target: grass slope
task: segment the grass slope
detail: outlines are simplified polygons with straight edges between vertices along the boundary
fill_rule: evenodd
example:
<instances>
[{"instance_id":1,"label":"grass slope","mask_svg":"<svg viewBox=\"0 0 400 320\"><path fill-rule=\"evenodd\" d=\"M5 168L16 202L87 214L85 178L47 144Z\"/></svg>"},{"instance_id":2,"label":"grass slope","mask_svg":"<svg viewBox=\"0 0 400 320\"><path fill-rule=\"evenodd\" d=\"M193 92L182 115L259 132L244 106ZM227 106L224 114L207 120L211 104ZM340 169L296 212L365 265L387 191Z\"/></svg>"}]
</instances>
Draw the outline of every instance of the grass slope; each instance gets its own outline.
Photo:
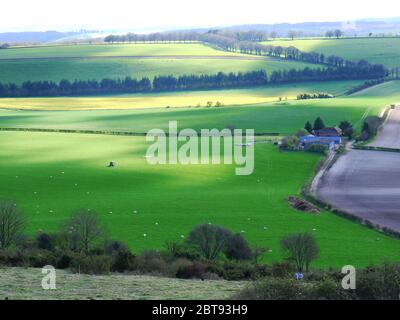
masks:
<instances>
[{"instance_id":1,"label":"grass slope","mask_svg":"<svg viewBox=\"0 0 400 320\"><path fill-rule=\"evenodd\" d=\"M26 111L4 110L0 111L0 127L8 127L87 130L109 130L139 132L145 132L154 128L168 128L168 120L176 120L181 128L188 127L198 130L205 128L217 128L222 129L228 125L233 125L238 128L252 128L259 132L277 132L283 134L289 134L303 127L307 120L313 121L317 116L321 116L325 121L327 125L338 125L341 120L348 120L358 126L362 123L360 119L368 114L373 115L379 114L384 106L400 100L400 81L387 83L364 91L360 94L351 96L332 99L274 102L276 103L261 103L256 105L228 106L217 108L158 108L114 111L110 110L76 111L40 111ZM245 90L231 90L211 93L207 97L207 92L197 93L188 93L176 95L176 99L168 94L165 101L185 104L186 99L194 103L201 96L206 100L213 100L214 94L219 94L218 100L230 103L244 103L258 98L260 102L264 99L269 99L268 94L274 95L273 90L280 94L293 90L308 90L310 86L296 89L288 87ZM86 98L77 99L29 99L3 100L0 105L30 106L43 106L47 109L53 108L52 104L57 105L62 102L75 101L81 107ZM122 98L109 98L111 103L115 106L121 106L120 102ZM87 98L87 102L91 101L95 107L100 99ZM328 89L316 86L313 90L322 89ZM160 105L165 100L159 98Z\"/></svg>"},{"instance_id":2,"label":"grass slope","mask_svg":"<svg viewBox=\"0 0 400 320\"><path fill-rule=\"evenodd\" d=\"M400 37L395 38L355 38L333 39L312 39L290 40L278 40L265 42L265 44L279 45L287 47L294 46L303 51L313 51L326 54L324 55L337 55L352 60L356 60L365 59L371 63L378 63L390 68L400 66Z\"/></svg>"},{"instance_id":3,"label":"grass slope","mask_svg":"<svg viewBox=\"0 0 400 320\"><path fill-rule=\"evenodd\" d=\"M252 245L262 246L272 249L264 258L265 262L277 261L284 257L279 247L279 241L286 234L304 231L315 233L321 249L321 254L315 265L319 267L340 266L347 264L359 266L400 258L400 242L328 213L318 215L304 214L291 209L286 200L287 196L298 194L302 185L311 175L320 157L305 153L281 153L271 144L257 143L255 149L255 172L249 176L235 176L233 165L178 165L152 166L147 163L144 157L147 146L143 137L123 137L94 135L0 132L0 143L2 150L0 157L0 198L15 199L26 213L29 223L28 233L35 234L40 230L53 231L75 210L82 207L97 211L102 222L107 228L111 237L126 242L136 252L146 249L163 247L166 240L181 240L195 224L207 222L223 225L237 232L242 232ZM111 159L117 162L117 167L110 169L105 167Z\"/></svg>"},{"instance_id":4,"label":"grass slope","mask_svg":"<svg viewBox=\"0 0 400 320\"><path fill-rule=\"evenodd\" d=\"M129 56L174 55L211 55L215 56L230 55L238 55L240 54L231 53L213 49L213 48L200 44L186 44L178 43L168 44L105 44L83 45L69 45L47 46L24 47L12 48L0 51L0 59L24 59L28 58L55 57L98 57L121 56Z\"/></svg>"},{"instance_id":5,"label":"grass slope","mask_svg":"<svg viewBox=\"0 0 400 320\"><path fill-rule=\"evenodd\" d=\"M6 268L0 270L0 300L4 300L6 297L10 300L104 300L211 300L229 299L234 294L246 286L246 282L230 281L186 280L146 276L114 274L104 276L80 275L72 274L62 270L57 270L57 290L43 290L41 286L42 276L41 269Z\"/></svg>"},{"instance_id":6,"label":"grass slope","mask_svg":"<svg viewBox=\"0 0 400 320\"><path fill-rule=\"evenodd\" d=\"M342 95L350 88L362 83L359 81L333 81L331 82L317 82L295 84L260 87L244 89L220 90L196 91L171 92L163 93L108 96L90 97L71 97L49 98L6 98L0 99L0 108L7 109L11 109L46 110L50 111L59 110L87 110L110 109L132 109L173 107L202 106L206 106L207 101L219 101L225 105L234 105L257 104L274 101L278 101L279 97L291 99L295 99L299 93L312 92L327 92L336 95Z\"/></svg>"},{"instance_id":7,"label":"grass slope","mask_svg":"<svg viewBox=\"0 0 400 320\"><path fill-rule=\"evenodd\" d=\"M221 72L243 72L264 69L269 73L275 70L302 69L310 65L305 63L297 62L290 62L268 58L261 60L235 60L223 59L227 56L239 56L243 58L247 56L217 50L201 44L127 44L123 45L86 45L15 48L0 51L0 82L6 82L21 83L28 80L32 81L45 80L59 81L64 78L72 81L76 79L86 80L91 79L116 78L130 76L134 78L140 78L145 76L152 78L156 75L207 74ZM221 59L175 59L171 56L186 56L211 56L218 57ZM136 56L154 56L154 59L131 59ZM166 55L172 58L161 57Z\"/></svg>"},{"instance_id":8,"label":"grass slope","mask_svg":"<svg viewBox=\"0 0 400 320\"><path fill-rule=\"evenodd\" d=\"M28 80L32 81L49 80L58 82L63 79L67 79L71 81L78 79L83 80L109 78L116 79L128 76L139 79L143 77L148 77L151 79L158 75L173 75L177 76L185 74L214 74L221 71L226 73L233 72L243 72L259 70L266 70L269 74L275 70L302 69L310 65L304 63L294 62L288 62L274 59L256 60L203 59L179 59L167 58L144 59L114 58L112 59L72 59L50 60L0 61L0 67L2 71L0 75L0 82L6 83L11 82L19 84Z\"/></svg>"}]
</instances>

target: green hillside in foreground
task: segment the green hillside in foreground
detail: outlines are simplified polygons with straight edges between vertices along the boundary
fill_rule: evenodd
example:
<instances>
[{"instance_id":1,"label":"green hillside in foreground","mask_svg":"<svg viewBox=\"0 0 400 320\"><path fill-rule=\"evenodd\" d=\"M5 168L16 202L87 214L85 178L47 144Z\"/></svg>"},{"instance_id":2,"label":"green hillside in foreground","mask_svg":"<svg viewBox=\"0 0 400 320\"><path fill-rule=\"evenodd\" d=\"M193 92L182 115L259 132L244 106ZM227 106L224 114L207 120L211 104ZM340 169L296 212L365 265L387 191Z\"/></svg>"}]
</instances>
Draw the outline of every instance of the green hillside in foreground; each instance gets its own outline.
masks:
<instances>
[{"instance_id":1,"label":"green hillside in foreground","mask_svg":"<svg viewBox=\"0 0 400 320\"><path fill-rule=\"evenodd\" d=\"M222 225L243 234L253 246L262 246L271 249L264 257L264 262L278 261L284 258L279 245L281 237L291 233L304 231L313 233L317 238L321 253L315 267L340 266L347 264L359 266L400 258L400 242L329 213L316 215L302 213L290 208L286 198L299 193L301 187L312 175L320 157L316 155L304 153L281 153L272 144L260 141L255 147L255 170L251 176L235 176L233 165L174 165L156 166L148 164L144 156L148 145L143 137L131 137L73 134L0 132L0 143L2 150L0 157L0 199L14 199L26 214L29 234L34 235L40 230L50 232L56 230L76 209L87 208L98 213L100 221L106 227L111 238L123 241L136 253L146 249L164 248L167 240L182 241L193 226L204 222ZM115 161L117 165L114 169L107 168L108 161Z\"/></svg>"},{"instance_id":2,"label":"green hillside in foreground","mask_svg":"<svg viewBox=\"0 0 400 320\"><path fill-rule=\"evenodd\" d=\"M285 257L280 249L280 239L287 234L304 231L313 233L317 239L321 252L314 266L325 268L331 266L340 267L346 264L361 266L400 258L400 241L326 212L316 215L301 213L290 208L286 200L289 195L298 195L302 186L311 178L321 158L316 154L281 152L265 137L260 137L255 145L255 170L251 176L235 176L234 165L176 165L154 166L148 164L144 156L148 146L144 137L26 132L0 132L0 199L15 199L26 214L29 234L34 236L40 229L49 232L56 230L76 209L87 208L97 212L101 221L107 229L111 238L123 241L136 253L149 249L163 248L167 240L183 241L192 227L205 222L222 225L243 234L253 246L262 246L270 249L264 258L264 262L280 261ZM203 128L224 128L227 124L245 128L254 128L258 131L276 131L290 134L309 121L321 115L327 124L335 124L345 119L359 125L363 116L380 113L384 106L399 100L399 82L394 81L365 90L359 94L340 98L303 101L286 101L254 105L228 106L217 108L153 108L149 109L39 112L11 110L0 111L0 125L11 127L117 129L145 132L153 128L167 128L169 120L177 120L180 127ZM111 160L118 165L111 169L106 167Z\"/></svg>"},{"instance_id":3,"label":"green hillside in foreground","mask_svg":"<svg viewBox=\"0 0 400 320\"><path fill-rule=\"evenodd\" d=\"M203 300L213 300L228 299L247 285L246 282L233 281L187 280L147 276L114 274L103 276L82 275L71 274L63 270L57 270L57 290L43 290L40 285L43 277L41 269L27 268L5 268L0 271L0 300L4 300L6 297L10 300L69 300L73 299L84 300L156 300L170 299L179 300L190 300L194 299Z\"/></svg>"},{"instance_id":4,"label":"green hillside in foreground","mask_svg":"<svg viewBox=\"0 0 400 320\"><path fill-rule=\"evenodd\" d=\"M313 51L325 54L326 55L337 55L352 60L356 60L365 59L371 63L382 64L389 68L400 66L400 37L394 38L376 38L354 38L332 39L315 39L283 40L269 41L264 43L266 44L279 45L287 47L294 46L303 51Z\"/></svg>"},{"instance_id":5,"label":"green hillside in foreground","mask_svg":"<svg viewBox=\"0 0 400 320\"><path fill-rule=\"evenodd\" d=\"M301 69L311 65L303 62L290 62L266 57L256 60L254 56L249 59L244 55L217 50L201 44L125 44L123 45L87 45L14 48L0 51L0 82L6 83L11 82L19 84L25 81L34 81L45 80L58 81L65 79L72 81L78 79L83 80L109 78L115 79L129 76L133 78L152 77L159 75L206 74L214 74L218 72L244 72L258 70L265 70L270 73L276 70ZM140 58L140 56L149 56L153 58ZM230 57L237 57L234 59L226 59ZM183 60L181 56L187 56Z\"/></svg>"}]
</instances>

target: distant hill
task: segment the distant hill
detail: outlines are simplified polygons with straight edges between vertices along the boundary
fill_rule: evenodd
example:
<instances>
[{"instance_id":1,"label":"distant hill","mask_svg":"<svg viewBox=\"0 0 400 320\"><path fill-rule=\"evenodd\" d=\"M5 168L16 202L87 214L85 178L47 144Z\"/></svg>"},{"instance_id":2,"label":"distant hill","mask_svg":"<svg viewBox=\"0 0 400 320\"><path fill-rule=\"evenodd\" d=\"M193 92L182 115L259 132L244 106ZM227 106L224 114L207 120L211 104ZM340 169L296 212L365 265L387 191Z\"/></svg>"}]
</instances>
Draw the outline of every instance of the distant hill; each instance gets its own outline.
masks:
<instances>
[{"instance_id":1,"label":"distant hill","mask_svg":"<svg viewBox=\"0 0 400 320\"><path fill-rule=\"evenodd\" d=\"M52 42L68 37L74 36L80 34L79 32L68 32L48 31L43 32L14 32L0 33L0 43L43 43Z\"/></svg>"},{"instance_id":2,"label":"distant hill","mask_svg":"<svg viewBox=\"0 0 400 320\"><path fill-rule=\"evenodd\" d=\"M390 34L388 33L396 34L400 34L400 17L395 18L381 19L367 19L354 21L334 22L311 22L299 23L257 24L235 25L226 27L212 28L211 29L234 30L239 30L243 31L250 30L255 30L267 32L276 32L278 36L287 36L288 32L294 30L302 33L306 36L322 36L329 30L340 29L344 31L346 35L351 36L355 35L362 36L368 35L370 32L376 34ZM198 31L207 31L206 27L201 29L194 29Z\"/></svg>"},{"instance_id":3,"label":"distant hill","mask_svg":"<svg viewBox=\"0 0 400 320\"><path fill-rule=\"evenodd\" d=\"M327 30L341 29L346 36L365 36L371 33L377 35L382 34L386 34L400 35L400 17L381 19L367 19L352 21L315 22L293 23L261 24L251 24L202 28L189 28L185 29L171 28L163 31L187 31L206 32L211 29L228 30L239 30L243 31L252 30L256 30L270 33L275 31L278 37L286 37L289 31L296 31L305 36L324 36ZM62 32L58 31L12 32L0 33L0 43L39 43L62 42L87 40L101 38L112 33L123 33L127 30L119 30L112 32L82 30L78 32ZM160 29L156 31L162 32ZM134 31L140 33L140 31Z\"/></svg>"}]
</instances>

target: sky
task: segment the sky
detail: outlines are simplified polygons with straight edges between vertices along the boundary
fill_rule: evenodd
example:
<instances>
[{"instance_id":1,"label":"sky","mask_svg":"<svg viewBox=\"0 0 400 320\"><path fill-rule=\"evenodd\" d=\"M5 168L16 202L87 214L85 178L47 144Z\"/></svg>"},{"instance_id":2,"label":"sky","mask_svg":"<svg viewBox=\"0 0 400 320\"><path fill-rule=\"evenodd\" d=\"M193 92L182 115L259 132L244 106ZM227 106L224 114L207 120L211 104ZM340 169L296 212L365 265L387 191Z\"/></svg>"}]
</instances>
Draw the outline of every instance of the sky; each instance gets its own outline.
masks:
<instances>
[{"instance_id":1,"label":"sky","mask_svg":"<svg viewBox=\"0 0 400 320\"><path fill-rule=\"evenodd\" d=\"M242 24L266 24L284 22L290 23L316 21L346 21L367 18L385 18L400 15L400 0L394 0L282 0L190 0L61 0L2 0L2 16L0 20L0 31L55 30L77 30L82 28L98 30L115 30L120 29L138 31L149 29L155 29L197 27L205 27L224 26Z\"/></svg>"}]
</instances>

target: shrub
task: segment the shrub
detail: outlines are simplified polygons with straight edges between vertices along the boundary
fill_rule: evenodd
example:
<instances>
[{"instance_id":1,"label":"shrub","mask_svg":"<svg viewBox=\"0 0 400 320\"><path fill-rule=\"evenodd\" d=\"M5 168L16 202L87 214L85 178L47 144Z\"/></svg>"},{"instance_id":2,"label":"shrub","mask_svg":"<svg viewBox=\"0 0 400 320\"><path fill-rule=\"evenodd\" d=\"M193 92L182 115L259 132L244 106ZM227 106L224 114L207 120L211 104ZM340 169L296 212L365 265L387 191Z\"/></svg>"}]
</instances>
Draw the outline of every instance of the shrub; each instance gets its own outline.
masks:
<instances>
[{"instance_id":1,"label":"shrub","mask_svg":"<svg viewBox=\"0 0 400 320\"><path fill-rule=\"evenodd\" d=\"M360 135L357 139L357 140L362 141L366 141L368 140L370 136L368 132L364 130L365 131L362 131Z\"/></svg>"},{"instance_id":2,"label":"shrub","mask_svg":"<svg viewBox=\"0 0 400 320\"><path fill-rule=\"evenodd\" d=\"M226 247L232 236L232 232L225 228L219 226L206 224L202 224L195 227L189 234L187 240L187 244L191 246L197 250L205 259L211 261L216 259L219 255Z\"/></svg>"},{"instance_id":3,"label":"shrub","mask_svg":"<svg viewBox=\"0 0 400 320\"><path fill-rule=\"evenodd\" d=\"M154 272L164 274L168 273L167 272L166 263L159 252L157 251L149 250L143 252L135 259L134 264L135 269L136 269L142 272Z\"/></svg>"},{"instance_id":4,"label":"shrub","mask_svg":"<svg viewBox=\"0 0 400 320\"><path fill-rule=\"evenodd\" d=\"M73 262L73 254L70 252L59 252L57 256L55 267L59 269L66 269L71 267Z\"/></svg>"},{"instance_id":5,"label":"shrub","mask_svg":"<svg viewBox=\"0 0 400 320\"><path fill-rule=\"evenodd\" d=\"M281 142L280 149L285 150L291 150L291 151L295 150L299 150L300 142L298 137L296 136L287 136L283 138Z\"/></svg>"},{"instance_id":6,"label":"shrub","mask_svg":"<svg viewBox=\"0 0 400 320\"><path fill-rule=\"evenodd\" d=\"M396 264L386 264L381 267L371 267L357 272L356 290L344 290L341 286L341 282L343 275L331 270L327 272L320 272L311 276L307 275L303 281L297 281L287 278L266 278L260 281L255 282L234 297L238 299L267 300L278 300L282 299L297 300L353 300L398 300L400 292L400 265ZM315 278L311 281L310 282L310 278Z\"/></svg>"},{"instance_id":7,"label":"shrub","mask_svg":"<svg viewBox=\"0 0 400 320\"><path fill-rule=\"evenodd\" d=\"M187 263L181 263L177 270L176 275L177 278L188 279L193 279L195 278L200 279L204 279L204 276L206 272L206 265L201 262L193 262Z\"/></svg>"},{"instance_id":8,"label":"shrub","mask_svg":"<svg viewBox=\"0 0 400 320\"><path fill-rule=\"evenodd\" d=\"M300 286L299 283L292 279L280 279L269 278L255 283L242 291L233 298L243 300L297 300L302 298L303 291Z\"/></svg>"},{"instance_id":9,"label":"shrub","mask_svg":"<svg viewBox=\"0 0 400 320\"><path fill-rule=\"evenodd\" d=\"M251 279L252 277L253 271L253 267L249 265L240 263L236 263L232 262L230 263L225 263L223 266L223 278L227 280L236 280Z\"/></svg>"},{"instance_id":10,"label":"shrub","mask_svg":"<svg viewBox=\"0 0 400 320\"><path fill-rule=\"evenodd\" d=\"M105 251L107 255L111 257L112 264L111 269L112 271L121 272L127 271L133 269L134 260L134 256L129 249L129 248L122 243L117 241L112 241L108 243L107 242Z\"/></svg>"},{"instance_id":11,"label":"shrub","mask_svg":"<svg viewBox=\"0 0 400 320\"><path fill-rule=\"evenodd\" d=\"M78 256L78 254L72 262L71 271L76 272L90 274L108 274L111 270L111 258L106 255L94 255L90 256L82 255Z\"/></svg>"},{"instance_id":12,"label":"shrub","mask_svg":"<svg viewBox=\"0 0 400 320\"><path fill-rule=\"evenodd\" d=\"M299 138L303 136L305 136L309 135L309 132L305 129L301 129L297 131L295 135Z\"/></svg>"},{"instance_id":13,"label":"shrub","mask_svg":"<svg viewBox=\"0 0 400 320\"><path fill-rule=\"evenodd\" d=\"M36 238L36 244L37 248L52 251L54 248L54 242L52 236L48 235L50 234L43 233L39 233Z\"/></svg>"},{"instance_id":14,"label":"shrub","mask_svg":"<svg viewBox=\"0 0 400 320\"><path fill-rule=\"evenodd\" d=\"M3 249L5 250L0 250L0 265L5 266L28 266L29 261L23 251L19 249Z\"/></svg>"},{"instance_id":15,"label":"shrub","mask_svg":"<svg viewBox=\"0 0 400 320\"><path fill-rule=\"evenodd\" d=\"M302 93L304 94L300 94L297 96L297 100L317 99L324 99L329 98L333 98L335 97L331 94L327 93Z\"/></svg>"},{"instance_id":16,"label":"shrub","mask_svg":"<svg viewBox=\"0 0 400 320\"><path fill-rule=\"evenodd\" d=\"M283 261L285 262L276 262L272 264L271 271L273 277L283 278L287 277L291 277L295 272L296 270L293 264L287 261Z\"/></svg>"},{"instance_id":17,"label":"shrub","mask_svg":"<svg viewBox=\"0 0 400 320\"><path fill-rule=\"evenodd\" d=\"M229 261L224 263L220 266L220 269L210 270L218 274L222 277L227 280L244 280L253 279L253 280L268 276L271 274L270 268L265 265L256 265L246 262Z\"/></svg>"},{"instance_id":18,"label":"shrub","mask_svg":"<svg viewBox=\"0 0 400 320\"><path fill-rule=\"evenodd\" d=\"M192 261L185 258L179 258L175 260L170 262L167 267L168 276L169 275L173 277L176 277L176 275L179 269L183 266L183 267L190 266L192 263Z\"/></svg>"},{"instance_id":19,"label":"shrub","mask_svg":"<svg viewBox=\"0 0 400 320\"><path fill-rule=\"evenodd\" d=\"M41 268L46 265L56 265L56 258L55 254L50 251L46 250L36 249L13 249L0 250L0 265L12 267L19 266L24 267L28 267Z\"/></svg>"},{"instance_id":20,"label":"shrub","mask_svg":"<svg viewBox=\"0 0 400 320\"><path fill-rule=\"evenodd\" d=\"M321 154L326 154L328 149L326 145L316 143L309 146L306 150L307 152Z\"/></svg>"},{"instance_id":21,"label":"shrub","mask_svg":"<svg viewBox=\"0 0 400 320\"><path fill-rule=\"evenodd\" d=\"M252 259L253 254L249 244L248 243L240 234L239 234L231 236L227 243L224 252L226 256L228 259L239 260L248 260Z\"/></svg>"},{"instance_id":22,"label":"shrub","mask_svg":"<svg viewBox=\"0 0 400 320\"><path fill-rule=\"evenodd\" d=\"M351 123L347 121L343 121L339 124L339 128L342 130L342 134L350 139L354 136L355 130L353 128Z\"/></svg>"},{"instance_id":23,"label":"shrub","mask_svg":"<svg viewBox=\"0 0 400 320\"><path fill-rule=\"evenodd\" d=\"M38 249L40 250L36 250L30 251L26 253L28 261L28 265L29 267L40 268L44 267L46 265L56 265L57 258L55 254L52 252L48 250Z\"/></svg>"},{"instance_id":24,"label":"shrub","mask_svg":"<svg viewBox=\"0 0 400 320\"><path fill-rule=\"evenodd\" d=\"M328 278L320 281L312 285L307 287L307 292L304 298L308 299L317 300L341 300L346 298L346 291L342 289L341 284L340 286L341 281L335 281L332 279Z\"/></svg>"},{"instance_id":25,"label":"shrub","mask_svg":"<svg viewBox=\"0 0 400 320\"><path fill-rule=\"evenodd\" d=\"M357 273L357 277L355 294L356 294L358 299L373 300L398 300L400 293L400 266L398 265L388 263L379 268L371 267Z\"/></svg>"},{"instance_id":26,"label":"shrub","mask_svg":"<svg viewBox=\"0 0 400 320\"><path fill-rule=\"evenodd\" d=\"M185 258L191 260L198 260L202 259L200 254L195 248L191 247L185 243L181 244L173 241L168 241L166 244L167 252L172 259L179 258Z\"/></svg>"},{"instance_id":27,"label":"shrub","mask_svg":"<svg viewBox=\"0 0 400 320\"><path fill-rule=\"evenodd\" d=\"M371 138L375 136L378 132L378 130L382 123L383 119L377 116L368 116L364 121L362 131L368 133L368 138Z\"/></svg>"}]
</instances>

